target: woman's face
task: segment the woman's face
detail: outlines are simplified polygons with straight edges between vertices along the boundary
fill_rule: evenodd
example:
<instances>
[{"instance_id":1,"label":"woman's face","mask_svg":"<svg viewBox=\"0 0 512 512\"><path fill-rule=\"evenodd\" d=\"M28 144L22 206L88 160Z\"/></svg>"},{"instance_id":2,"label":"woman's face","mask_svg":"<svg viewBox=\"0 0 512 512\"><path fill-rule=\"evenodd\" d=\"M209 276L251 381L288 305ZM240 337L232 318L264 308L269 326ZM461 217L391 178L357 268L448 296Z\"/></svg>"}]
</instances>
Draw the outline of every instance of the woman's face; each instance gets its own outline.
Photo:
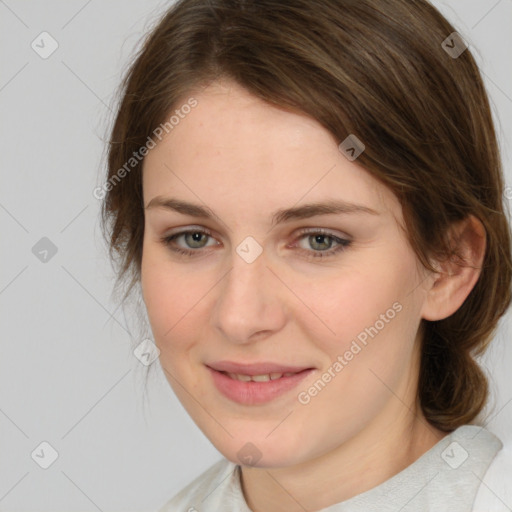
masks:
<instances>
[{"instance_id":1,"label":"woman's face","mask_svg":"<svg viewBox=\"0 0 512 512\"><path fill-rule=\"evenodd\" d=\"M231 461L270 467L294 465L328 453L358 437L374 439L408 419L415 404L419 356L417 331L426 297L425 276L399 225L403 223L401 207L394 195L354 161L347 159L330 133L312 119L271 107L231 82L216 83L194 96L198 104L188 112L145 158L143 176L145 224L141 278L144 299L164 373L186 410L212 443ZM326 213L334 203L347 203L335 213Z\"/></svg>"}]
</instances>

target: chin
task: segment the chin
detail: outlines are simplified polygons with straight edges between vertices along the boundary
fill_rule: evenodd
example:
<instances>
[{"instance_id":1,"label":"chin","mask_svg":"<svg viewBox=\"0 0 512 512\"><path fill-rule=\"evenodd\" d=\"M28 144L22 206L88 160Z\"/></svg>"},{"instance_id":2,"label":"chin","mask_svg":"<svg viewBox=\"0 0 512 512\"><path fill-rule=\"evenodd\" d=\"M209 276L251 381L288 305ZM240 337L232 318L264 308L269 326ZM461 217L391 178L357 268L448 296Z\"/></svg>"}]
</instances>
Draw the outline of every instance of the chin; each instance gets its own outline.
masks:
<instances>
[{"instance_id":1,"label":"chin","mask_svg":"<svg viewBox=\"0 0 512 512\"><path fill-rule=\"evenodd\" d=\"M257 438L255 436L251 442L251 436L247 436L244 441L239 438L234 440L230 439L227 443L213 444L222 454L225 458L234 463L243 466L263 468L275 468L292 466L301 463L303 458L298 446L292 445L285 445L282 439L275 438L275 440L265 439L266 433Z\"/></svg>"}]
</instances>

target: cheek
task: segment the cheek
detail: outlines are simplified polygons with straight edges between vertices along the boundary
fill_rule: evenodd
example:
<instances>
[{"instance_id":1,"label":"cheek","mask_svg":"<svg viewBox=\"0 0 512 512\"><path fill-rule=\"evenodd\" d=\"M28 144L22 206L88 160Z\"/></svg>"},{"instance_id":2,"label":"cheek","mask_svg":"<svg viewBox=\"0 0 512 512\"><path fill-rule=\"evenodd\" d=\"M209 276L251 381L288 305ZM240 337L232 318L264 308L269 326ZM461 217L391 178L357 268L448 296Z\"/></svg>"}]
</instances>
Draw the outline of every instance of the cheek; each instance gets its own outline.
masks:
<instances>
[{"instance_id":1,"label":"cheek","mask_svg":"<svg viewBox=\"0 0 512 512\"><path fill-rule=\"evenodd\" d=\"M313 286L311 298L316 307L315 311L335 333L326 335L326 327L321 331L312 320L309 324L310 332L315 329L315 343L328 357L325 361L324 373L330 369L335 378L313 407L327 407L332 400L345 406L332 414L344 421L351 411L365 409L369 417L378 410L385 399L389 398L389 392L383 382L395 390L404 377L409 375L412 370L412 357L421 301L419 293L411 293L417 278L415 260L410 253L404 251L401 255L394 255L394 265L365 262L364 266L352 269L326 286Z\"/></svg>"},{"instance_id":2,"label":"cheek","mask_svg":"<svg viewBox=\"0 0 512 512\"><path fill-rule=\"evenodd\" d=\"M149 250L144 253L141 268L141 284L144 301L148 316L156 343L161 351L172 351L173 347L172 340L180 339L186 341L183 337L183 325L187 324L190 317L194 315L194 311L200 297L206 290L194 276L194 273L178 273L179 267L163 259L157 252ZM186 325L189 333L190 325Z\"/></svg>"},{"instance_id":3,"label":"cheek","mask_svg":"<svg viewBox=\"0 0 512 512\"><path fill-rule=\"evenodd\" d=\"M327 387L316 400L311 410L318 410L318 414L332 403L340 404L340 409L332 412L338 423L345 423L354 411L364 411L368 418L377 413L389 396L388 386L392 389L398 389L402 380L413 375L412 361L419 311L420 300L412 291L417 278L415 260L407 251L399 256L394 255L394 265L386 265L365 261L365 265L355 267L327 285L313 287L311 298L316 307L315 311L335 334L329 331L317 320L309 320L309 325L303 328L313 334L314 343L325 355L323 372L329 372ZM316 388L323 389L323 384L317 385L315 380L314 389L304 386L301 390L308 393L310 389L315 397Z\"/></svg>"},{"instance_id":4,"label":"cheek","mask_svg":"<svg viewBox=\"0 0 512 512\"><path fill-rule=\"evenodd\" d=\"M335 278L331 276L318 280L296 280L294 289L302 301L299 307L304 311L296 311L296 319L303 323L303 329L319 342L330 355L342 353L347 350L352 340L359 336L363 339L367 328L371 328L377 322L377 330L390 331L389 326L397 321L400 314L396 311L402 307L406 297L412 288L413 268L405 259L395 260L394 266L376 264L375 262L364 262L340 269ZM384 321L380 318L384 314ZM397 265L396 260L402 263Z\"/></svg>"}]
</instances>

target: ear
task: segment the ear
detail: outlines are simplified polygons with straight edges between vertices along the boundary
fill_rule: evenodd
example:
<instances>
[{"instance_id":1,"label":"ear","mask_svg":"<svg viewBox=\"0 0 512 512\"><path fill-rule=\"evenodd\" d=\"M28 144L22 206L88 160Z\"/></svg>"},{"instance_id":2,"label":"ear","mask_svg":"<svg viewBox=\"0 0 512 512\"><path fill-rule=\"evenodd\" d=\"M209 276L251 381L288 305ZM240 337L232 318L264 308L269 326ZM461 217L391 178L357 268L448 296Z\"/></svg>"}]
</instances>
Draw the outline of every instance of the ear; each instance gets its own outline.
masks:
<instances>
[{"instance_id":1,"label":"ear","mask_svg":"<svg viewBox=\"0 0 512 512\"><path fill-rule=\"evenodd\" d=\"M430 321L441 320L450 316L459 309L466 299L475 285L480 275L486 247L486 233L483 224L474 215L470 215L466 218L453 225L450 231L451 243L463 260L462 262L456 255L445 261L436 261L435 265L439 270L432 280L427 291L427 296L422 309L422 318Z\"/></svg>"}]
</instances>

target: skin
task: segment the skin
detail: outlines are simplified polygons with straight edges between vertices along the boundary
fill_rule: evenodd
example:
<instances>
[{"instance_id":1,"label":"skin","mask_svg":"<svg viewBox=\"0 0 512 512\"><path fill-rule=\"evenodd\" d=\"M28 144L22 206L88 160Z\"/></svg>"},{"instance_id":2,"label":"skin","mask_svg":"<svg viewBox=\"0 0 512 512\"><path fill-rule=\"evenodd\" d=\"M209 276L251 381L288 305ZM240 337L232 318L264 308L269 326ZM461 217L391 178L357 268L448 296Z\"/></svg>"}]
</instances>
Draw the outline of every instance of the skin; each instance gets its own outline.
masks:
<instances>
[{"instance_id":1,"label":"skin","mask_svg":"<svg viewBox=\"0 0 512 512\"><path fill-rule=\"evenodd\" d=\"M241 464L236 453L249 441L262 453L255 466L242 466L243 493L252 511L289 512L320 509L375 487L406 467L446 435L427 423L416 400L419 359L419 326L422 318L433 320L447 317L459 308L478 279L479 269L439 263L439 273L426 273L406 240L401 207L395 196L354 161L346 160L333 136L313 119L267 105L231 81L215 82L194 96L199 104L144 158L143 191L145 207L156 196L171 197L209 207L217 216L211 219L197 218L160 207L146 208L141 280L144 300L166 378L191 417L226 459ZM263 405L238 405L217 392L205 363L218 360L243 362L270 361L317 368L298 388ZM403 307L306 406L297 401L297 393L309 389L366 327L372 326L396 301ZM321 215L271 226L271 215L275 210L328 199L340 199L373 208L378 214L357 213ZM485 231L475 218L453 228L472 267L480 267L485 247ZM352 240L349 246L323 259L307 256L337 247L329 237L316 244L309 234L300 234L303 228L323 228L333 236ZM197 252L192 256L177 255L160 238L187 229L209 229L213 235L193 240L182 235L173 245ZM249 235L264 249L254 262L248 264L235 249Z\"/></svg>"}]
</instances>

